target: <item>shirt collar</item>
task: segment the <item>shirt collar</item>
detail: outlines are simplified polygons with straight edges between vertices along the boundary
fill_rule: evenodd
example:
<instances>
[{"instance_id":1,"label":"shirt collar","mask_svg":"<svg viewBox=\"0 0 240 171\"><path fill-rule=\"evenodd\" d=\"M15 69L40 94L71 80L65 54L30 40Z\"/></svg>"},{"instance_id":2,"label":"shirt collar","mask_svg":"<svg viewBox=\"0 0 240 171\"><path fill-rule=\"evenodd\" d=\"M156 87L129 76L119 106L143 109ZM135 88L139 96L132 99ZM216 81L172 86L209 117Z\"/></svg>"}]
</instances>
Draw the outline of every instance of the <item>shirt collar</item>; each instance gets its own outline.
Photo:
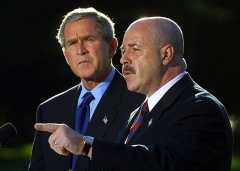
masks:
<instances>
[{"instance_id":1,"label":"shirt collar","mask_svg":"<svg viewBox=\"0 0 240 171\"><path fill-rule=\"evenodd\" d=\"M147 101L148 99L148 104L149 110L150 112L157 103L164 95L171 87L183 77L186 73L186 71L184 71L184 72L180 74L176 77L163 86L159 89L153 94L149 97L146 98Z\"/></svg>"},{"instance_id":2,"label":"shirt collar","mask_svg":"<svg viewBox=\"0 0 240 171\"><path fill-rule=\"evenodd\" d=\"M93 95L95 98L94 100L100 101L101 98L104 93L108 87L112 80L115 74L115 69L112 65L111 71L107 78L99 84L93 89L90 91ZM87 91L88 93L88 91L82 83L81 82L82 88L82 90L79 97L79 101L81 101L80 98L81 100L83 96Z\"/></svg>"}]
</instances>

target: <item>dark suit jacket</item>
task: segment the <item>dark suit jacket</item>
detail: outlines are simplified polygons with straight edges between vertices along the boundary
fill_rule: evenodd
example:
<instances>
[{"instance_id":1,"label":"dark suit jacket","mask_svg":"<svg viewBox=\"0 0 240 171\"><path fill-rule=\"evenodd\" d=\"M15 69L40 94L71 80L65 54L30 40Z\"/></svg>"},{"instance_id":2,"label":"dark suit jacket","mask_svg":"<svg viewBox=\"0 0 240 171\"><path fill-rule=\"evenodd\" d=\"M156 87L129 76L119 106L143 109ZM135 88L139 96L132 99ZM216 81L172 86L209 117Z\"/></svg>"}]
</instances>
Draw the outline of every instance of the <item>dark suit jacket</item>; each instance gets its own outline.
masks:
<instances>
[{"instance_id":1,"label":"dark suit jacket","mask_svg":"<svg viewBox=\"0 0 240 171\"><path fill-rule=\"evenodd\" d=\"M91 166L91 170L96 170L133 171L220 171L231 171L231 165L233 137L228 115L224 107L216 98L193 81L188 74L171 87L165 94L144 120L141 126L135 132L128 145L123 144L131 126L138 112L134 111L129 120L125 125L118 138L119 143L111 142L95 138L93 145L93 149ZM145 146L146 148L139 146L133 147L129 145L140 144Z\"/></svg>"},{"instance_id":2,"label":"dark suit jacket","mask_svg":"<svg viewBox=\"0 0 240 171\"><path fill-rule=\"evenodd\" d=\"M115 141L124 123L128 118L129 114L137 107L141 104L145 97L143 95L135 93L128 91L124 78L116 71L115 75L112 81L102 97L92 117L87 130L86 135L90 135L99 138ZM82 86L78 85L74 87L60 94L59 94L44 102L40 105L37 111L37 122L48 123L64 123L73 129L74 124L74 120L77 103L79 95L81 91L81 87ZM71 156L62 156L58 154L51 149L49 145L48 140L50 133L43 132L37 131L35 136L32 154L30 164L29 171L68 171L71 166ZM79 156L78 158L80 162L80 170L86 170L89 165L89 158L87 157ZM106 115L108 120L107 124L104 124L103 119Z\"/></svg>"}]
</instances>

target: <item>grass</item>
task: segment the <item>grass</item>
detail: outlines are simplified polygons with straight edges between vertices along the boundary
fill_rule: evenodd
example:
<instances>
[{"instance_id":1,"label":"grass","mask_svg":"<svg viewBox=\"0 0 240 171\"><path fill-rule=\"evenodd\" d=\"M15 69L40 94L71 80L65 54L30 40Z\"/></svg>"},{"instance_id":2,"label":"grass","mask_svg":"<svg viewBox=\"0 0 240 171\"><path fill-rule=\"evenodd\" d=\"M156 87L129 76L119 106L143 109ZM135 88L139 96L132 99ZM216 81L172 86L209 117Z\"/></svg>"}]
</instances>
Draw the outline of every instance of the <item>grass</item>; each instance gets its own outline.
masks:
<instances>
[{"instance_id":1,"label":"grass","mask_svg":"<svg viewBox=\"0 0 240 171\"><path fill-rule=\"evenodd\" d=\"M17 147L12 148L0 147L0 165L1 171L27 171L28 169L29 161L31 153L32 148L32 144L26 144L28 145L24 145Z\"/></svg>"},{"instance_id":2,"label":"grass","mask_svg":"<svg viewBox=\"0 0 240 171\"><path fill-rule=\"evenodd\" d=\"M27 171L28 169L29 161L31 153L32 148L32 144L26 144L28 145L23 145L18 147L10 148L3 147L5 148L0 147L0 165L1 171ZM231 171L240 171L240 155L233 155L232 163L232 167Z\"/></svg>"},{"instance_id":3,"label":"grass","mask_svg":"<svg viewBox=\"0 0 240 171\"><path fill-rule=\"evenodd\" d=\"M233 156L232 163L232 167L231 171L240 171L240 156L234 155Z\"/></svg>"},{"instance_id":4,"label":"grass","mask_svg":"<svg viewBox=\"0 0 240 171\"><path fill-rule=\"evenodd\" d=\"M12 148L8 148L4 147L5 148L0 147L0 160L8 160L25 159L29 159L31 154L32 146L32 144L26 144L28 145L24 145L19 147Z\"/></svg>"}]
</instances>

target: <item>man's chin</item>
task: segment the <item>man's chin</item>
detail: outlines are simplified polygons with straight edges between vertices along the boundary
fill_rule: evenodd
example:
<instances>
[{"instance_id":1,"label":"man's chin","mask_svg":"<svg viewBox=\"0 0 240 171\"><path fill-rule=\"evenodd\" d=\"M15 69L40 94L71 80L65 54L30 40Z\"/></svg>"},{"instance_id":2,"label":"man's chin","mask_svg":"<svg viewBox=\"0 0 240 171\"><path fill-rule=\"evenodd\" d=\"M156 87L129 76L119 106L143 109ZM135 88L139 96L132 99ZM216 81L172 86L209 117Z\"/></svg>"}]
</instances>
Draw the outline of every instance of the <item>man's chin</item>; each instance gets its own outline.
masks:
<instances>
[{"instance_id":1,"label":"man's chin","mask_svg":"<svg viewBox=\"0 0 240 171\"><path fill-rule=\"evenodd\" d=\"M127 83L128 90L133 92L137 92L138 90L135 86Z\"/></svg>"}]
</instances>

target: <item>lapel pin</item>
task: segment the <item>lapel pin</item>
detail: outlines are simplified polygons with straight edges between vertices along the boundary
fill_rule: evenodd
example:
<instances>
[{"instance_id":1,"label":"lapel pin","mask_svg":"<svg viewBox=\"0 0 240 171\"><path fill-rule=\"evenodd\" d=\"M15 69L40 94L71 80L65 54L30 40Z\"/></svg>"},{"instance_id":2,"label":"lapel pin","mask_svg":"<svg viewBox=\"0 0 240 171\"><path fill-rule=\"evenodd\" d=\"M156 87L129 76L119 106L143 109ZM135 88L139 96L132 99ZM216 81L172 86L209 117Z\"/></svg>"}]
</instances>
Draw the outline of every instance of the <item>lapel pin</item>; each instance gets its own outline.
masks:
<instances>
[{"instance_id":1,"label":"lapel pin","mask_svg":"<svg viewBox=\"0 0 240 171\"><path fill-rule=\"evenodd\" d=\"M152 119L148 122L148 126L150 126L152 123Z\"/></svg>"},{"instance_id":2,"label":"lapel pin","mask_svg":"<svg viewBox=\"0 0 240 171\"><path fill-rule=\"evenodd\" d=\"M108 120L106 116L103 118L103 121L106 125L108 121Z\"/></svg>"}]
</instances>

